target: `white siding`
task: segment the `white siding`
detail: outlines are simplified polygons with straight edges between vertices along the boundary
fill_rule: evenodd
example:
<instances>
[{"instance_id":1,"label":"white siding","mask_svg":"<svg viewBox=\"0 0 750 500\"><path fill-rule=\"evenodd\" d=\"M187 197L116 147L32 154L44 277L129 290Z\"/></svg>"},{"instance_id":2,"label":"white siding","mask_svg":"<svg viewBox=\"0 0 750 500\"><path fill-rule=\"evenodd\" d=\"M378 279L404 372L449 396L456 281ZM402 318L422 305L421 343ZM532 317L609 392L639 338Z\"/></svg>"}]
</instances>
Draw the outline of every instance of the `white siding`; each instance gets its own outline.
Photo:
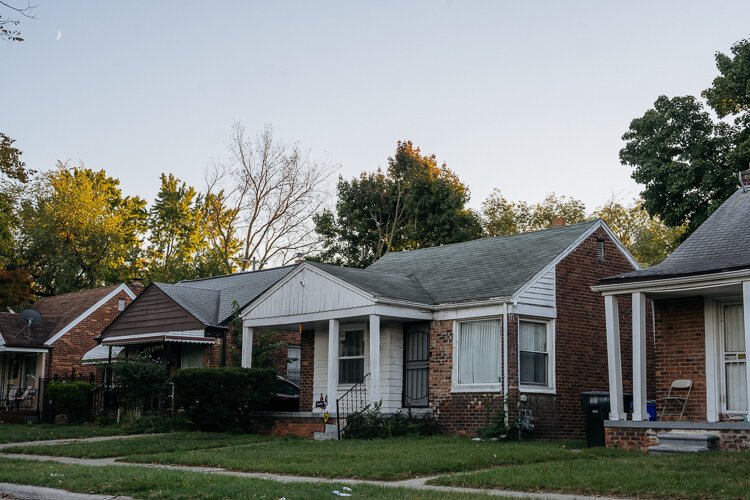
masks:
<instances>
[{"instance_id":1,"label":"white siding","mask_svg":"<svg viewBox=\"0 0 750 500\"><path fill-rule=\"evenodd\" d=\"M403 367L403 337L401 325L388 325L381 328L381 394L383 402L383 410L392 411L401 408ZM321 393L325 396L327 392L328 330L324 329L315 331L313 383L313 403L319 400ZM350 386L339 386L337 398L344 394ZM365 353L369 352L369 331L365 337ZM335 412L335 400L329 399L329 411ZM369 373L369 358L365 356L365 373Z\"/></svg>"},{"instance_id":2,"label":"white siding","mask_svg":"<svg viewBox=\"0 0 750 500\"><path fill-rule=\"evenodd\" d=\"M304 268L272 293L253 306L246 319L254 319L271 318L349 309L371 305L373 301L365 296L309 268Z\"/></svg>"},{"instance_id":3,"label":"white siding","mask_svg":"<svg viewBox=\"0 0 750 500\"><path fill-rule=\"evenodd\" d=\"M556 281L554 266L552 269L530 284L530 285L523 293L518 296L517 303L538 306L555 307Z\"/></svg>"}]
</instances>

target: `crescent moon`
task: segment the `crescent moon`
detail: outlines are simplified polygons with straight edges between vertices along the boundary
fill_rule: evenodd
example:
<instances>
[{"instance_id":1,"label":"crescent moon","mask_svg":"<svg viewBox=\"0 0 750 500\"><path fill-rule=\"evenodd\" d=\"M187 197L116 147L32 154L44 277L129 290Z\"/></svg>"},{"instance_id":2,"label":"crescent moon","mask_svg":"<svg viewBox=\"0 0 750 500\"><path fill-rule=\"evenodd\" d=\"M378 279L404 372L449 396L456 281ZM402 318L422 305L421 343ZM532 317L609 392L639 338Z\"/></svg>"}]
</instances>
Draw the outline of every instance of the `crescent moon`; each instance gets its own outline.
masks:
<instances>
[{"instance_id":1,"label":"crescent moon","mask_svg":"<svg viewBox=\"0 0 750 500\"><path fill-rule=\"evenodd\" d=\"M56 40L59 41L62 37L62 33L58 28L57 33Z\"/></svg>"}]
</instances>

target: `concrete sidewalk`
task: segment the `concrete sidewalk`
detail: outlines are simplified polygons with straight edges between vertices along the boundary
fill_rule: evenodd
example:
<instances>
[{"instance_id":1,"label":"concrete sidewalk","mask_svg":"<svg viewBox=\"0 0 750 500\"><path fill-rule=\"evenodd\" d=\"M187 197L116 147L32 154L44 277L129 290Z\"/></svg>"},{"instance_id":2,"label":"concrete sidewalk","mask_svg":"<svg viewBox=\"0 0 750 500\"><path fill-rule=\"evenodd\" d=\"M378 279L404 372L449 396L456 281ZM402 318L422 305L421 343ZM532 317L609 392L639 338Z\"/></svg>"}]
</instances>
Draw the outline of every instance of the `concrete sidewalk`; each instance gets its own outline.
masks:
<instances>
[{"instance_id":1,"label":"concrete sidewalk","mask_svg":"<svg viewBox=\"0 0 750 500\"><path fill-rule=\"evenodd\" d=\"M115 499L122 500L131 500L131 497L121 496L113 496L97 495L74 493L63 490L36 486L21 485L6 483L0 483L0 498L4 498L23 500L111 500Z\"/></svg>"}]
</instances>

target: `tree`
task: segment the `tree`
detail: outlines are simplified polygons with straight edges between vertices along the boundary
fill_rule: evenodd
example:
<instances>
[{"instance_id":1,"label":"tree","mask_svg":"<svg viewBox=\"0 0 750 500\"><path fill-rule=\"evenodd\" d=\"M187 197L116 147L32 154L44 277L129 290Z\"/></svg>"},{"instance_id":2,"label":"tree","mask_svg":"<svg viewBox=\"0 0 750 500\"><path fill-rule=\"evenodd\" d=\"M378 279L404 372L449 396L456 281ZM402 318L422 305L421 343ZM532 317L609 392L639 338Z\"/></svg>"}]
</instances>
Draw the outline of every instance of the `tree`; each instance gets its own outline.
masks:
<instances>
[{"instance_id":1,"label":"tree","mask_svg":"<svg viewBox=\"0 0 750 500\"><path fill-rule=\"evenodd\" d=\"M683 236L687 236L705 220L737 187L737 172L747 169L750 158L750 40L742 40L733 45L730 55L716 53L716 64L720 74L702 94L708 105L722 120L714 120L700 100L693 96L672 97L660 96L652 108L642 116L633 120L623 138L626 144L620 152L620 162L633 168L632 178L643 185L643 205L650 215L657 217L670 227L678 227L688 224Z\"/></svg>"},{"instance_id":2,"label":"tree","mask_svg":"<svg viewBox=\"0 0 750 500\"><path fill-rule=\"evenodd\" d=\"M312 217L325 201L325 187L332 170L330 166L313 161L297 144L285 143L274 138L272 126L268 125L253 138L248 138L243 125L235 124L231 140L229 165L216 165L211 173L209 196L215 205L212 212L212 222L216 237L223 244L217 247L228 265L228 249L234 247L233 234L241 238L240 267L244 270L250 267L261 269L273 261L284 265L294 259L296 254L308 252L315 243Z\"/></svg>"},{"instance_id":3,"label":"tree","mask_svg":"<svg viewBox=\"0 0 750 500\"><path fill-rule=\"evenodd\" d=\"M553 193L548 194L542 202L530 205L526 202L511 202L506 199L499 190L495 189L482 205L483 223L486 234L490 236L496 236L513 234L544 229L550 227L555 217L561 217L569 224L582 222L587 219L585 205L579 200L563 196L559 197Z\"/></svg>"},{"instance_id":4,"label":"tree","mask_svg":"<svg viewBox=\"0 0 750 500\"><path fill-rule=\"evenodd\" d=\"M17 249L18 227L18 203L29 178L34 172L29 170L21 159L22 151L14 146L14 140L0 132L0 312L9 309L17 310L29 305L33 300L33 293L31 287L31 279L27 271L20 266Z\"/></svg>"},{"instance_id":5,"label":"tree","mask_svg":"<svg viewBox=\"0 0 750 500\"><path fill-rule=\"evenodd\" d=\"M197 191L171 174L162 174L160 189L154 202L149 211L148 221L149 237L149 278L155 281L175 282L184 279L199 277L196 272L201 254L205 253L208 246L206 235L206 212L202 200Z\"/></svg>"},{"instance_id":6,"label":"tree","mask_svg":"<svg viewBox=\"0 0 750 500\"><path fill-rule=\"evenodd\" d=\"M141 248L142 236L146 229L146 216L145 203L141 198L123 196L117 179L107 176L104 171L96 171L82 167L68 168L60 162L57 168L38 177L28 198L23 201L20 212L20 231L19 252L34 281L34 285L40 294L53 295L123 281L138 274L142 265Z\"/></svg>"},{"instance_id":7,"label":"tree","mask_svg":"<svg viewBox=\"0 0 750 500\"><path fill-rule=\"evenodd\" d=\"M19 32L16 28L20 23L19 15L28 18L33 18L32 12L35 7L28 2L24 5L15 5L9 1L0 1L0 6L12 12L9 17L7 14L0 14L0 39L10 42L20 42L24 40Z\"/></svg>"},{"instance_id":8,"label":"tree","mask_svg":"<svg viewBox=\"0 0 750 500\"><path fill-rule=\"evenodd\" d=\"M642 200L636 200L633 204L626 206L612 199L594 212L595 216L602 218L610 227L618 238L641 264L648 267L657 264L663 260L677 247L685 230L685 226L670 228L657 218L651 218L645 208Z\"/></svg>"},{"instance_id":9,"label":"tree","mask_svg":"<svg viewBox=\"0 0 750 500\"><path fill-rule=\"evenodd\" d=\"M481 226L478 215L466 207L469 197L469 190L445 164L438 166L435 155L425 155L408 140L397 144L396 154L389 159L388 171L363 172L360 177L348 181L340 178L337 186L338 198L334 211L326 210L315 216L316 230L323 240L323 250L316 258L324 261L363 268L390 251L421 248L469 240L481 236Z\"/></svg>"}]
</instances>

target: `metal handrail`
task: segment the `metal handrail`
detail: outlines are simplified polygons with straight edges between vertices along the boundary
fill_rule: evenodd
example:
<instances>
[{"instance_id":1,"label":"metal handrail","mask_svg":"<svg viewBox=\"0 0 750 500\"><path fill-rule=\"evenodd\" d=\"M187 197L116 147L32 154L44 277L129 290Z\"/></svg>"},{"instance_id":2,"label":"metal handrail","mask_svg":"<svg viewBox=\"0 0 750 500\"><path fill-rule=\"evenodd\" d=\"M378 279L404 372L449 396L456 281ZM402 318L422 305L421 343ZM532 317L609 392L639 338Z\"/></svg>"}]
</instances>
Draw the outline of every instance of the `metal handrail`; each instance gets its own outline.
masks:
<instances>
[{"instance_id":1,"label":"metal handrail","mask_svg":"<svg viewBox=\"0 0 750 500\"><path fill-rule=\"evenodd\" d=\"M342 433L347 426L342 427L342 417L347 416L361 412L367 405L367 391L366 380L371 374L367 372L360 381L347 390L342 396L336 399L336 414L337 436L340 440Z\"/></svg>"}]
</instances>

